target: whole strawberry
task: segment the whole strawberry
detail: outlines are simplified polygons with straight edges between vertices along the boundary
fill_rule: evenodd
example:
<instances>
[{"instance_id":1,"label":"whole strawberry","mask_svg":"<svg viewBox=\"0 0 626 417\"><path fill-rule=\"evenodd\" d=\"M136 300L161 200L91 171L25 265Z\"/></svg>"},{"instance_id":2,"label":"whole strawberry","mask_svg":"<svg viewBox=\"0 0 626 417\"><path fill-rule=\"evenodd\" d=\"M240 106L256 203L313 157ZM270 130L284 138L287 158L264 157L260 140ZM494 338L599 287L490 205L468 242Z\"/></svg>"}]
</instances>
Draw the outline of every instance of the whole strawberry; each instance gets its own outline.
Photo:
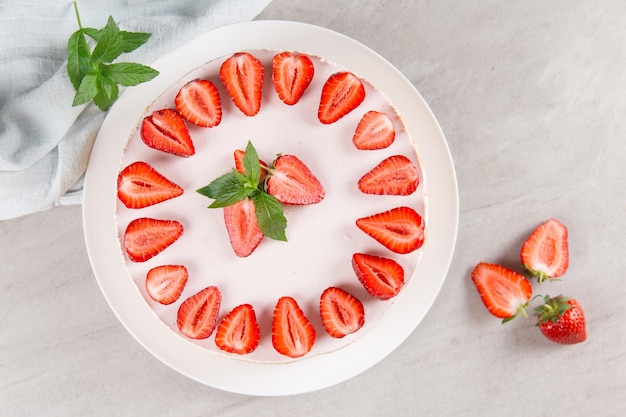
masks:
<instances>
[{"instance_id":1,"label":"whole strawberry","mask_svg":"<svg viewBox=\"0 0 626 417\"><path fill-rule=\"evenodd\" d=\"M556 343L563 344L574 344L583 342L587 339L585 318L583 310L577 300L562 296L553 297L547 296L544 299L544 304L535 308L535 314L537 317L537 325L546 338Z\"/></svg>"}]
</instances>

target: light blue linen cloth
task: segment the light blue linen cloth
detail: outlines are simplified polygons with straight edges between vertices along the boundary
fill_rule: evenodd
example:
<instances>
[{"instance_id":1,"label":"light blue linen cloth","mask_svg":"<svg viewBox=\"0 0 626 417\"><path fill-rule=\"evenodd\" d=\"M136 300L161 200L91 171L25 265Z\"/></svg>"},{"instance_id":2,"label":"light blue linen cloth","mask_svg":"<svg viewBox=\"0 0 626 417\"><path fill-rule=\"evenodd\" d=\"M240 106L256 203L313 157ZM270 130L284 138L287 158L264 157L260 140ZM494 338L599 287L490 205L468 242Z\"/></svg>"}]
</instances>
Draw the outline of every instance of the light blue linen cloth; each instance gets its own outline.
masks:
<instances>
[{"instance_id":1,"label":"light blue linen cloth","mask_svg":"<svg viewBox=\"0 0 626 417\"><path fill-rule=\"evenodd\" d=\"M72 0L0 0L0 220L14 218L63 204L82 203L82 177L86 168L92 145L105 114L92 104L71 107L75 92L66 72L67 38L78 28ZM106 0L79 0L77 4L83 27L102 28L110 14L122 30L153 33L148 42L131 53L120 56L115 62L136 62L148 65L161 55L177 48L202 33L220 26L253 19L271 0Z\"/></svg>"}]
</instances>

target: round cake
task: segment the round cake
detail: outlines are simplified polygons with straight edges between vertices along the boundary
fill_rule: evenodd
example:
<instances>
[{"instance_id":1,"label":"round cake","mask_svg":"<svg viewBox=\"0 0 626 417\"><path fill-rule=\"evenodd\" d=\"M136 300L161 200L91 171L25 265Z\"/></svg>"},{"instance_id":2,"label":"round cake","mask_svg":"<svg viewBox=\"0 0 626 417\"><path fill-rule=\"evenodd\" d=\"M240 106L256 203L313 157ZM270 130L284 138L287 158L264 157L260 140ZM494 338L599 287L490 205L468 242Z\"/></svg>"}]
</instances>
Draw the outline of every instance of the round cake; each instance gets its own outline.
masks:
<instances>
[{"instance_id":1,"label":"round cake","mask_svg":"<svg viewBox=\"0 0 626 417\"><path fill-rule=\"evenodd\" d=\"M185 339L209 351L236 359L271 363L299 360L341 349L375 326L401 296L403 288L422 277L414 275L426 233L427 215L422 171L416 147L393 103L359 74L318 57L293 51L249 50L213 60L187 74L149 104L131 135L120 161L116 215L119 240L128 274L161 322ZM257 243L250 244L246 227L235 221L239 242L249 246L245 254L237 250L228 213L240 200L252 201L261 195L279 205L285 223L284 239L271 238L267 225ZM242 183L251 177L240 161L253 147L262 177L249 194L236 196L226 207L207 208L228 190L200 192L225 175ZM279 195L279 177L307 172L320 184L315 202L290 203ZM211 120L202 127L181 106L180 89L198 80L210 88L195 95L211 97L212 105L203 112ZM226 67L241 57L258 61L262 73L258 99L249 83L248 64L229 70L237 76L224 78ZM310 61L312 73L303 74L297 66L286 66L287 77L279 81L275 57L283 53ZM158 146L152 139L161 135L180 143L179 124L183 123L191 144L181 143L184 152ZM235 347L253 333L258 341L240 350ZM380 130L385 130L385 143L369 146L368 137L379 143ZM223 332L231 322L230 339L223 343ZM295 101L280 94L285 88L297 96ZM178 291L169 289L170 277L174 277ZM169 299L159 299L158 292L168 293ZM233 93L232 83L245 88ZM332 326L350 330L337 333ZM294 188L307 190L308 183ZM216 115L215 95L220 105ZM142 176L160 179L143 181ZM146 254L145 248L159 248Z\"/></svg>"}]
</instances>

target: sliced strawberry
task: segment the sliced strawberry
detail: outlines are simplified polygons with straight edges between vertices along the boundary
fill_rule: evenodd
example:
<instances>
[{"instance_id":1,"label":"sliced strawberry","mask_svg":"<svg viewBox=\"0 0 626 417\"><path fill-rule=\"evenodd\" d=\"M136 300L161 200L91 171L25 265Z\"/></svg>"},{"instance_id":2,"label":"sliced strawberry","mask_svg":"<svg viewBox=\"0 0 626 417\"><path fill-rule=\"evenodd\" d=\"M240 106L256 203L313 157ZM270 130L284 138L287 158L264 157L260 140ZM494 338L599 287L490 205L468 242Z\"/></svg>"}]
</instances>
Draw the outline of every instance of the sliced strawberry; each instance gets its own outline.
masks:
<instances>
[{"instance_id":1,"label":"sliced strawberry","mask_svg":"<svg viewBox=\"0 0 626 417\"><path fill-rule=\"evenodd\" d=\"M316 335L315 330L312 325L298 305L295 299L288 297L281 297L278 301L273 314L272 329L272 343L276 351L283 355L293 358L301 357L310 351L314 343Z\"/></svg>"},{"instance_id":2,"label":"sliced strawberry","mask_svg":"<svg viewBox=\"0 0 626 417\"><path fill-rule=\"evenodd\" d=\"M363 326L365 321L363 305L359 299L342 289L337 287L328 287L322 294L320 298L320 314L324 327L330 336L336 338L342 338L347 335L356 332Z\"/></svg>"},{"instance_id":3,"label":"sliced strawberry","mask_svg":"<svg viewBox=\"0 0 626 417\"><path fill-rule=\"evenodd\" d=\"M243 304L236 307L223 318L217 328L215 339L215 343L220 349L230 353L243 354L247 354L252 352L258 347L260 340L260 330L253 307L249 304Z\"/></svg>"},{"instance_id":4,"label":"sliced strawberry","mask_svg":"<svg viewBox=\"0 0 626 417\"><path fill-rule=\"evenodd\" d=\"M369 294L378 299L387 300L397 295L400 291L404 284L404 271L401 265L392 259L361 253L354 253L352 260L352 265L356 276Z\"/></svg>"},{"instance_id":5,"label":"sliced strawberry","mask_svg":"<svg viewBox=\"0 0 626 417\"><path fill-rule=\"evenodd\" d=\"M521 250L521 259L522 263L529 272L538 278L539 282L561 276L566 272L569 264L568 241L568 232L567 227L555 219L549 219L534 230L524 243Z\"/></svg>"},{"instance_id":6,"label":"sliced strawberry","mask_svg":"<svg viewBox=\"0 0 626 417\"><path fill-rule=\"evenodd\" d=\"M321 202L325 196L325 190L320 182L306 165L294 155L280 155L274 162L274 167L270 172L270 176L266 182L268 193L273 195L277 200L283 203L297 205L302 205L315 204Z\"/></svg>"},{"instance_id":7,"label":"sliced strawberry","mask_svg":"<svg viewBox=\"0 0 626 417\"><path fill-rule=\"evenodd\" d=\"M491 314L506 321L510 320L515 317L520 312L526 315L524 310L532 295L532 288L530 282L521 274L499 265L484 263L479 263L474 269L471 275L471 278L475 285L485 306Z\"/></svg>"},{"instance_id":8,"label":"sliced strawberry","mask_svg":"<svg viewBox=\"0 0 626 417\"><path fill-rule=\"evenodd\" d=\"M146 281L146 289L150 297L161 304L168 305L178 300L183 291L188 279L188 272L185 266L181 265L162 265L148 270Z\"/></svg>"},{"instance_id":9,"label":"sliced strawberry","mask_svg":"<svg viewBox=\"0 0 626 417\"><path fill-rule=\"evenodd\" d=\"M314 75L314 65L310 58L306 55L289 52L283 52L274 56L272 63L273 68L272 79L274 87L279 97L285 104L292 105L296 104L310 84Z\"/></svg>"},{"instance_id":10,"label":"sliced strawberry","mask_svg":"<svg viewBox=\"0 0 626 417\"><path fill-rule=\"evenodd\" d=\"M390 117L384 113L372 110L367 112L362 118L357 126L353 139L353 143L356 148L360 150L375 150L387 148L395 141L395 131L393 123Z\"/></svg>"},{"instance_id":11,"label":"sliced strawberry","mask_svg":"<svg viewBox=\"0 0 626 417\"><path fill-rule=\"evenodd\" d=\"M134 209L143 208L152 205L174 198L183 194L183 188L172 182L158 172L150 165L142 161L138 161L129 165L119 173L117 183L117 191L118 197L126 207Z\"/></svg>"},{"instance_id":12,"label":"sliced strawberry","mask_svg":"<svg viewBox=\"0 0 626 417\"><path fill-rule=\"evenodd\" d=\"M240 257L247 257L255 250L263 238L263 234L258 225L255 210L254 202L250 198L246 198L234 204L224 207L224 219L231 245L236 255Z\"/></svg>"},{"instance_id":13,"label":"sliced strawberry","mask_svg":"<svg viewBox=\"0 0 626 417\"><path fill-rule=\"evenodd\" d=\"M175 242L183 234L183 228L182 224L175 220L165 220L143 217L134 220L130 222L126 229L124 237L124 246L131 260L135 262L145 262L161 252Z\"/></svg>"},{"instance_id":14,"label":"sliced strawberry","mask_svg":"<svg viewBox=\"0 0 626 417\"><path fill-rule=\"evenodd\" d=\"M213 127L219 125L222 115L221 103L219 93L216 87L212 82L202 79L196 79L189 82L180 89L175 99L175 107L184 119L198 126L205 127Z\"/></svg>"},{"instance_id":15,"label":"sliced strawberry","mask_svg":"<svg viewBox=\"0 0 626 417\"><path fill-rule=\"evenodd\" d=\"M362 230L390 250L396 253L403 254L409 253L418 249L423 245L424 239L424 223L422 218L413 208L403 206L370 216L358 219L355 224Z\"/></svg>"},{"instance_id":16,"label":"sliced strawberry","mask_svg":"<svg viewBox=\"0 0 626 417\"><path fill-rule=\"evenodd\" d=\"M360 79L350 72L340 72L330 76L323 87L318 112L318 119L325 124L330 124L335 122L356 108L364 101L366 93L364 86Z\"/></svg>"},{"instance_id":17,"label":"sliced strawberry","mask_svg":"<svg viewBox=\"0 0 626 417\"><path fill-rule=\"evenodd\" d=\"M178 156L187 157L195 154L195 149L186 124L182 117L177 111L170 109L162 109L154 112L149 116L145 117L142 123L140 132L143 142L148 146L155 149Z\"/></svg>"},{"instance_id":18,"label":"sliced strawberry","mask_svg":"<svg viewBox=\"0 0 626 417\"><path fill-rule=\"evenodd\" d=\"M544 304L535 308L535 314L537 317L537 325L546 338L556 343L563 344L574 344L583 342L587 339L586 322L584 312L579 302L575 299L562 296L553 297L545 296L544 300Z\"/></svg>"},{"instance_id":19,"label":"sliced strawberry","mask_svg":"<svg viewBox=\"0 0 626 417\"><path fill-rule=\"evenodd\" d=\"M227 92L237 107L247 116L254 116L259 112L261 104L264 69L262 63L255 57L249 53L245 52L240 52L226 59L220 68L220 78Z\"/></svg>"},{"instance_id":20,"label":"sliced strawberry","mask_svg":"<svg viewBox=\"0 0 626 417\"><path fill-rule=\"evenodd\" d=\"M177 325L181 333L190 338L195 339L206 339L212 334L216 326L222 297L218 288L214 286L209 286L185 300L180 306L177 315Z\"/></svg>"},{"instance_id":21,"label":"sliced strawberry","mask_svg":"<svg viewBox=\"0 0 626 417\"><path fill-rule=\"evenodd\" d=\"M245 175L246 174L245 169L243 164L243 160L245 155L245 151L238 149L234 151L235 169L239 172ZM259 182L262 184L266 178L267 172L266 170L262 168L260 174L260 178ZM262 167L267 167L267 164L262 160L258 160Z\"/></svg>"},{"instance_id":22,"label":"sliced strawberry","mask_svg":"<svg viewBox=\"0 0 626 417\"><path fill-rule=\"evenodd\" d=\"M370 171L363 176L358 182L358 186L361 191L366 194L389 195L410 195L416 190L419 184L419 180L417 168L413 164L406 156L400 155L394 155L385 159Z\"/></svg>"}]
</instances>

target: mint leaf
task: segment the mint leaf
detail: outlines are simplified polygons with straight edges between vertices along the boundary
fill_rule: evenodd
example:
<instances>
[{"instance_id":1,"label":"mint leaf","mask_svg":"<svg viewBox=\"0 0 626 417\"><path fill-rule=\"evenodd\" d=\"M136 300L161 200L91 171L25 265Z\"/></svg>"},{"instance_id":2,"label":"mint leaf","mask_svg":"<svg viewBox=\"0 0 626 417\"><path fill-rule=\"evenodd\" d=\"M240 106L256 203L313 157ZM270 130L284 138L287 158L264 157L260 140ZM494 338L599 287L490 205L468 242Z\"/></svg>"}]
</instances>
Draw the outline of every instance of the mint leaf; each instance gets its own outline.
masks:
<instances>
[{"instance_id":1,"label":"mint leaf","mask_svg":"<svg viewBox=\"0 0 626 417\"><path fill-rule=\"evenodd\" d=\"M94 63L107 62L111 62L121 55L123 52L123 48L124 44L122 36L117 25L110 15L106 25L103 29L99 39L93 51L91 59Z\"/></svg>"},{"instance_id":2,"label":"mint leaf","mask_svg":"<svg viewBox=\"0 0 626 417\"><path fill-rule=\"evenodd\" d=\"M101 29L89 28L83 28L83 33L96 41L98 41L100 38L102 31Z\"/></svg>"},{"instance_id":3,"label":"mint leaf","mask_svg":"<svg viewBox=\"0 0 626 417\"><path fill-rule=\"evenodd\" d=\"M150 67L134 63L114 63L105 66L105 72L113 81L123 86L134 86L152 79L160 73Z\"/></svg>"},{"instance_id":4,"label":"mint leaf","mask_svg":"<svg viewBox=\"0 0 626 417\"><path fill-rule=\"evenodd\" d=\"M234 171L219 177L206 186L197 190L197 192L210 198L216 199L208 208L217 208L229 206L243 199L251 194L256 188L250 187L246 177L238 172Z\"/></svg>"},{"instance_id":5,"label":"mint leaf","mask_svg":"<svg viewBox=\"0 0 626 417\"><path fill-rule=\"evenodd\" d=\"M262 232L268 237L275 240L283 241L287 241L285 230L288 222L284 216L281 203L273 196L261 190L256 190L251 196L255 206L255 213L257 218L257 222Z\"/></svg>"},{"instance_id":6,"label":"mint leaf","mask_svg":"<svg viewBox=\"0 0 626 417\"><path fill-rule=\"evenodd\" d=\"M126 53L131 52L147 42L151 35L150 33L138 32L121 31L123 42L123 52Z\"/></svg>"},{"instance_id":7,"label":"mint leaf","mask_svg":"<svg viewBox=\"0 0 626 417\"><path fill-rule=\"evenodd\" d=\"M80 28L71 35L68 41L68 54L67 71L70 79L76 91L77 90L82 80L89 70L90 66L90 53L88 45L83 32Z\"/></svg>"},{"instance_id":8,"label":"mint leaf","mask_svg":"<svg viewBox=\"0 0 626 417\"><path fill-rule=\"evenodd\" d=\"M244 154L243 165L246 175L252 184L257 188L259 183L260 177L260 164L258 155L254 147L250 141L248 141Z\"/></svg>"},{"instance_id":9,"label":"mint leaf","mask_svg":"<svg viewBox=\"0 0 626 417\"><path fill-rule=\"evenodd\" d=\"M94 102L101 110L106 111L115 101L118 97L119 93L118 85L114 81L107 77L102 75L98 77L98 82L99 90L97 95L93 99Z\"/></svg>"},{"instance_id":10,"label":"mint leaf","mask_svg":"<svg viewBox=\"0 0 626 417\"><path fill-rule=\"evenodd\" d=\"M98 81L99 73L95 70L90 70L83 78L78 88L72 104L72 106L75 106L86 103L93 99L98 94L99 90Z\"/></svg>"}]
</instances>

